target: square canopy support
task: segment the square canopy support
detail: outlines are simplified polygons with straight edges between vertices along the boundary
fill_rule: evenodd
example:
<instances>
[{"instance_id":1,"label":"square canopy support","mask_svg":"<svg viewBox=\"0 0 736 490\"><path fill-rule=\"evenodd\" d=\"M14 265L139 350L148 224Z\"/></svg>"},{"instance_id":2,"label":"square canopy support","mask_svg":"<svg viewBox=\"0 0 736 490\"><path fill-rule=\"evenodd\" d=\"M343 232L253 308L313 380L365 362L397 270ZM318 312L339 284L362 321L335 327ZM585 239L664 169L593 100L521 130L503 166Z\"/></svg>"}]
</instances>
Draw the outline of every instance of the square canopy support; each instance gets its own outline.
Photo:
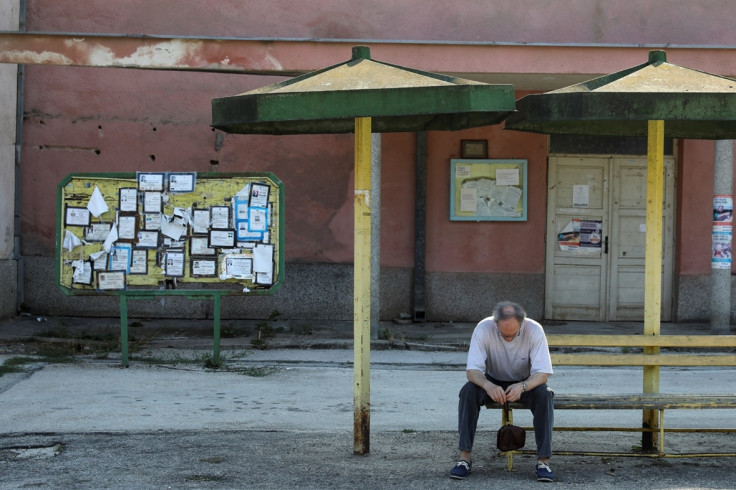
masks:
<instances>
[{"instance_id":1,"label":"square canopy support","mask_svg":"<svg viewBox=\"0 0 736 490\"><path fill-rule=\"evenodd\" d=\"M664 138L664 120L653 120L648 122L646 213L645 276L645 285L644 335L660 335L661 303L662 226L663 204ZM660 370L659 366L645 366L643 372L643 393L659 393ZM654 428L658 423L658 413L654 410L644 410L643 415L643 427ZM654 446L654 432L642 432L642 450L651 450ZM659 347L645 347L645 354L659 354Z\"/></svg>"},{"instance_id":2,"label":"square canopy support","mask_svg":"<svg viewBox=\"0 0 736 490\"><path fill-rule=\"evenodd\" d=\"M354 236L354 411L354 454L368 454L370 446L370 360L371 276L371 151L372 147L371 134L371 118L355 118Z\"/></svg>"}]
</instances>

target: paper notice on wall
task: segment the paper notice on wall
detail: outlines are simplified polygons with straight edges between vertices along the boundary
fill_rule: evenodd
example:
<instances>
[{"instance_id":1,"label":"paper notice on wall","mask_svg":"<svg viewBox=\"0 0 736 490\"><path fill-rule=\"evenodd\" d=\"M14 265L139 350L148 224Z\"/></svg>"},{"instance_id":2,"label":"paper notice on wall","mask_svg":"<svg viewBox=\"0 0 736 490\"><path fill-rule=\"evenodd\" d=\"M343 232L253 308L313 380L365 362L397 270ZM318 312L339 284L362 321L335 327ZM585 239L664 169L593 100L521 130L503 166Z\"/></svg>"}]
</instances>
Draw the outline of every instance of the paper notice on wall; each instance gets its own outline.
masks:
<instances>
[{"instance_id":1,"label":"paper notice on wall","mask_svg":"<svg viewBox=\"0 0 736 490\"><path fill-rule=\"evenodd\" d=\"M733 201L731 196L722 195L718 195L713 197L713 219L714 225L731 225L733 218Z\"/></svg>"},{"instance_id":2,"label":"paper notice on wall","mask_svg":"<svg viewBox=\"0 0 736 490\"><path fill-rule=\"evenodd\" d=\"M470 166L468 165L456 165L455 170L455 176L457 179L470 177L471 173Z\"/></svg>"},{"instance_id":3,"label":"paper notice on wall","mask_svg":"<svg viewBox=\"0 0 736 490\"><path fill-rule=\"evenodd\" d=\"M478 194L477 189L473 188L461 188L460 205L460 210L463 212L467 212L476 213L477 209L477 198Z\"/></svg>"},{"instance_id":4,"label":"paper notice on wall","mask_svg":"<svg viewBox=\"0 0 736 490\"><path fill-rule=\"evenodd\" d=\"M108 207L98 187L95 186L93 193L87 205L87 208L91 213L94 217L98 217L102 214L108 211Z\"/></svg>"},{"instance_id":5,"label":"paper notice on wall","mask_svg":"<svg viewBox=\"0 0 736 490\"><path fill-rule=\"evenodd\" d=\"M573 208L589 208L589 185L573 185Z\"/></svg>"},{"instance_id":6,"label":"paper notice on wall","mask_svg":"<svg viewBox=\"0 0 736 490\"><path fill-rule=\"evenodd\" d=\"M273 272L274 253L274 246L272 245L257 244L253 250L253 271L256 272L270 274Z\"/></svg>"},{"instance_id":7,"label":"paper notice on wall","mask_svg":"<svg viewBox=\"0 0 736 490\"><path fill-rule=\"evenodd\" d=\"M509 169L496 169L496 185L501 186L518 186L520 182L520 173L518 168L513 168Z\"/></svg>"},{"instance_id":8,"label":"paper notice on wall","mask_svg":"<svg viewBox=\"0 0 736 490\"><path fill-rule=\"evenodd\" d=\"M63 247L65 250L72 251L77 247L82 245L82 240L80 239L73 233L68 230L65 230L65 236L63 242Z\"/></svg>"},{"instance_id":9,"label":"paper notice on wall","mask_svg":"<svg viewBox=\"0 0 736 490\"><path fill-rule=\"evenodd\" d=\"M731 227L719 226L720 227L715 227L712 236L712 269L731 269L732 253L732 236Z\"/></svg>"}]
</instances>

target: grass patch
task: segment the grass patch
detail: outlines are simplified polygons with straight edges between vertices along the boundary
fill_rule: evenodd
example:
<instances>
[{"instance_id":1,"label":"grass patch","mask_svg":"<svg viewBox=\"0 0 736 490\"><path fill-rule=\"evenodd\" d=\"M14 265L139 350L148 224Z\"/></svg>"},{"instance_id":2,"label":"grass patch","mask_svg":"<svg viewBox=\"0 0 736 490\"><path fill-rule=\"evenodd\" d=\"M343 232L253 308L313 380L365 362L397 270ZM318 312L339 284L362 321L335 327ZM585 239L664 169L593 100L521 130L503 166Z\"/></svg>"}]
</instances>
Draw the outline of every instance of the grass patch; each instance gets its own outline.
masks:
<instances>
[{"instance_id":1,"label":"grass patch","mask_svg":"<svg viewBox=\"0 0 736 490\"><path fill-rule=\"evenodd\" d=\"M33 358L21 357L7 359L0 367L0 378L6 374L25 372L24 364L31 362Z\"/></svg>"},{"instance_id":2,"label":"grass patch","mask_svg":"<svg viewBox=\"0 0 736 490\"><path fill-rule=\"evenodd\" d=\"M278 368L273 366L258 366L252 367L238 368L228 369L228 371L247 376L254 377L265 377L275 373L278 371Z\"/></svg>"},{"instance_id":3,"label":"grass patch","mask_svg":"<svg viewBox=\"0 0 736 490\"><path fill-rule=\"evenodd\" d=\"M148 355L144 354L140 356L135 356L135 360L142 363L153 365L189 364L201 364L204 358L195 356L191 357L186 357L178 353L173 354L168 357L159 357L151 356L149 351Z\"/></svg>"},{"instance_id":4,"label":"grass patch","mask_svg":"<svg viewBox=\"0 0 736 490\"><path fill-rule=\"evenodd\" d=\"M225 338L234 338L238 336L238 330L233 323L229 323L221 327L220 337Z\"/></svg>"},{"instance_id":5,"label":"grass patch","mask_svg":"<svg viewBox=\"0 0 736 490\"><path fill-rule=\"evenodd\" d=\"M67 354L61 354L56 350L51 350L41 349L36 357L25 356L13 357L6 360L0 367L0 377L6 374L25 372L27 364L40 363L67 363L74 362L74 357Z\"/></svg>"},{"instance_id":6,"label":"grass patch","mask_svg":"<svg viewBox=\"0 0 736 490\"><path fill-rule=\"evenodd\" d=\"M267 349L268 345L266 340L261 338L251 339L251 346L256 349L263 350Z\"/></svg>"},{"instance_id":7,"label":"grass patch","mask_svg":"<svg viewBox=\"0 0 736 490\"><path fill-rule=\"evenodd\" d=\"M209 369L218 370L224 367L226 361L225 357L221 354L217 357L210 353L202 354L202 361L205 368Z\"/></svg>"}]
</instances>

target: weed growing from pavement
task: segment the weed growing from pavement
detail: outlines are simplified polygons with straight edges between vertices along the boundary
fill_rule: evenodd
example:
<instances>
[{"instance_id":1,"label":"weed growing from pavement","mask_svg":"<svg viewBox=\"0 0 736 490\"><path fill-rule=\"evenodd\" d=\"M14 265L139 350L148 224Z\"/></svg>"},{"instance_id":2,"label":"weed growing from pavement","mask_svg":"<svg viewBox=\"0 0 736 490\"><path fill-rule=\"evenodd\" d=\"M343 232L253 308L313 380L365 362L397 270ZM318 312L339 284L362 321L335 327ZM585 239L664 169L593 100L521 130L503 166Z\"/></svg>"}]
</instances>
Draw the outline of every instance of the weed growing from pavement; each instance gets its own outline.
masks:
<instances>
[{"instance_id":1,"label":"weed growing from pavement","mask_svg":"<svg viewBox=\"0 0 736 490\"><path fill-rule=\"evenodd\" d=\"M72 333L62 325L37 333L22 342L30 349L30 353L38 356L50 358L48 362L74 362L74 355L92 356L97 359L107 359L112 352L120 352L121 347L119 334L107 332L94 333L86 331ZM131 336L128 343L130 352L137 352L146 341Z\"/></svg>"},{"instance_id":2,"label":"weed growing from pavement","mask_svg":"<svg viewBox=\"0 0 736 490\"><path fill-rule=\"evenodd\" d=\"M17 373L25 371L24 365L31 362L35 362L35 359L26 357L14 357L6 360L0 367L0 377L6 374Z\"/></svg>"},{"instance_id":3,"label":"weed growing from pavement","mask_svg":"<svg viewBox=\"0 0 736 490\"><path fill-rule=\"evenodd\" d=\"M247 351L242 351L238 353L220 353L219 359L215 359L213 353L206 353L202 354L195 352L189 357L176 353L169 357L146 357L146 356L135 358L139 362L151 365L194 365L201 366L205 369L217 372L230 372L247 376L256 377L264 377L272 374L278 371L278 368L274 366L253 366L243 367L234 365L232 360L247 357Z\"/></svg>"},{"instance_id":4,"label":"weed growing from pavement","mask_svg":"<svg viewBox=\"0 0 736 490\"><path fill-rule=\"evenodd\" d=\"M252 367L236 368L232 368L226 369L230 372L247 376L254 377L265 377L275 373L278 371L278 368L274 366L256 366Z\"/></svg>"},{"instance_id":5,"label":"weed growing from pavement","mask_svg":"<svg viewBox=\"0 0 736 490\"><path fill-rule=\"evenodd\" d=\"M255 366L241 367L235 366L228 362L230 359L227 355L221 354L218 359L215 359L213 355L208 353L201 356L205 368L215 371L225 371L252 377L264 377L272 374L278 371L278 368L271 366ZM232 357L239 358L244 357L244 352L238 355Z\"/></svg>"},{"instance_id":6,"label":"weed growing from pavement","mask_svg":"<svg viewBox=\"0 0 736 490\"><path fill-rule=\"evenodd\" d=\"M257 339L252 339L251 342L252 347L257 348L255 349L263 350L267 349L268 345L266 340L261 338L255 338Z\"/></svg>"},{"instance_id":7,"label":"weed growing from pavement","mask_svg":"<svg viewBox=\"0 0 736 490\"><path fill-rule=\"evenodd\" d=\"M223 338L233 338L238 336L238 330L234 324L232 323L228 323L221 328L221 331L220 336Z\"/></svg>"},{"instance_id":8,"label":"weed growing from pavement","mask_svg":"<svg viewBox=\"0 0 736 490\"><path fill-rule=\"evenodd\" d=\"M153 356L151 351L135 356L135 360L146 364L159 365L182 364L192 364L199 363L201 360L194 357L189 358L185 357L178 352L166 357L162 356Z\"/></svg>"},{"instance_id":9,"label":"weed growing from pavement","mask_svg":"<svg viewBox=\"0 0 736 490\"><path fill-rule=\"evenodd\" d=\"M23 356L8 358L0 367L0 377L6 374L25 372L26 370L26 365L37 363L67 363L74 362L74 357L65 354L61 354L57 351L51 350L40 350L37 356Z\"/></svg>"},{"instance_id":10,"label":"weed growing from pavement","mask_svg":"<svg viewBox=\"0 0 736 490\"><path fill-rule=\"evenodd\" d=\"M202 361L205 368L214 370L218 370L224 367L226 359L222 354L216 357L212 354L208 353L202 354Z\"/></svg>"}]
</instances>

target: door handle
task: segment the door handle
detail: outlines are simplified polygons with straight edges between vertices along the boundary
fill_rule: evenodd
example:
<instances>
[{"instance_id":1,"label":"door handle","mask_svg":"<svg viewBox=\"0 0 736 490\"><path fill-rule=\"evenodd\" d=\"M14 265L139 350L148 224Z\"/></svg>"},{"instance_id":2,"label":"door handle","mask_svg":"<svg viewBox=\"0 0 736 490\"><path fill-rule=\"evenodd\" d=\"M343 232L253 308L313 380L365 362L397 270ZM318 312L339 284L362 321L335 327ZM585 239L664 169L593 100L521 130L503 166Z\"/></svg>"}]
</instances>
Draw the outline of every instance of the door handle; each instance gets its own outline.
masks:
<instances>
[{"instance_id":1,"label":"door handle","mask_svg":"<svg viewBox=\"0 0 736 490\"><path fill-rule=\"evenodd\" d=\"M609 237L607 235L604 239L604 253L607 254L608 254Z\"/></svg>"}]
</instances>

